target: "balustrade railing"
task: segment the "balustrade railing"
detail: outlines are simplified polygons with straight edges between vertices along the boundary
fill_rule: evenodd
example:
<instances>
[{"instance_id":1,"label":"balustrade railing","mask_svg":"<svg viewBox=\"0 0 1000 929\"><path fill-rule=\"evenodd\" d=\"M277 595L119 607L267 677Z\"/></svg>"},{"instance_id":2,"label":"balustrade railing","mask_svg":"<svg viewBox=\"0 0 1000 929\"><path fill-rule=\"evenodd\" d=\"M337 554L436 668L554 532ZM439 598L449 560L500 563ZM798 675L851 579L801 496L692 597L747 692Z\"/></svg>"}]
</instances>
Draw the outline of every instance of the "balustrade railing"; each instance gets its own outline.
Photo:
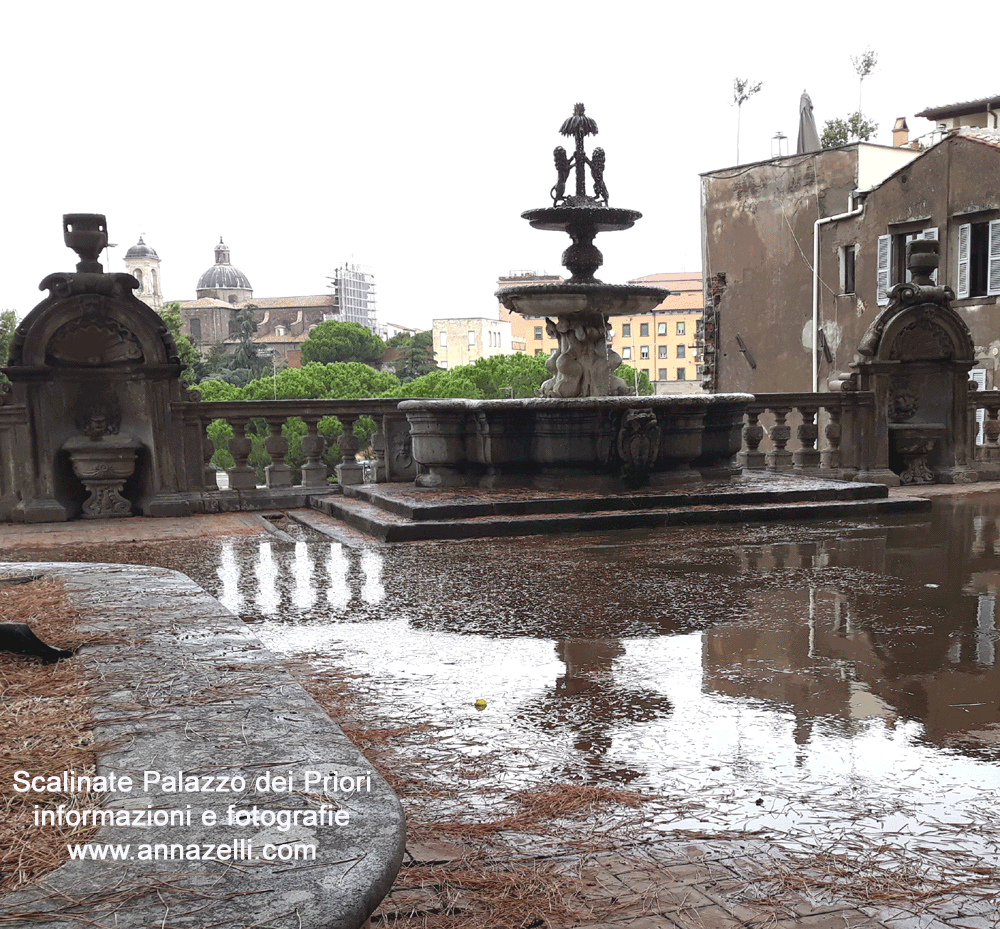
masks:
<instances>
[{"instance_id":1,"label":"balustrade railing","mask_svg":"<svg viewBox=\"0 0 1000 929\"><path fill-rule=\"evenodd\" d=\"M969 399L969 406L973 440L976 461L987 462L1000 462L1000 390L978 390L970 390Z\"/></svg>"},{"instance_id":2,"label":"balustrade railing","mask_svg":"<svg viewBox=\"0 0 1000 929\"><path fill-rule=\"evenodd\" d=\"M187 428L197 432L198 441L191 444L201 450L201 479L204 490L218 489L217 472L211 461L220 450L209 436L209 425L220 420L231 426L232 434L223 448L232 456L233 465L225 469L230 490L252 490L258 486L257 469L250 461L254 446L255 422L267 424L262 446L268 462L264 468L264 487L276 489L294 486L316 488L328 486L328 467L324 460L327 443L319 428L322 420L331 416L340 423L342 431L337 438L340 455L337 477L341 483L360 483L365 479L362 465L356 459L361 442L354 432L358 420L367 415L376 422L372 443L375 458L373 477L378 482L413 480L415 466L410 453L409 431L405 416L397 411L398 399L371 400L184 401L174 404L174 413L182 418ZM286 425L292 419L302 420L305 431L298 440L300 481L295 485L293 465L287 460L290 446Z\"/></svg>"},{"instance_id":3,"label":"balustrade railing","mask_svg":"<svg viewBox=\"0 0 1000 929\"><path fill-rule=\"evenodd\" d=\"M841 467L841 414L845 400L843 392L824 393L786 393L758 394L749 405L743 430L743 447L738 456L738 464L748 470L791 471L808 473L815 472L833 477L839 475Z\"/></svg>"}]
</instances>

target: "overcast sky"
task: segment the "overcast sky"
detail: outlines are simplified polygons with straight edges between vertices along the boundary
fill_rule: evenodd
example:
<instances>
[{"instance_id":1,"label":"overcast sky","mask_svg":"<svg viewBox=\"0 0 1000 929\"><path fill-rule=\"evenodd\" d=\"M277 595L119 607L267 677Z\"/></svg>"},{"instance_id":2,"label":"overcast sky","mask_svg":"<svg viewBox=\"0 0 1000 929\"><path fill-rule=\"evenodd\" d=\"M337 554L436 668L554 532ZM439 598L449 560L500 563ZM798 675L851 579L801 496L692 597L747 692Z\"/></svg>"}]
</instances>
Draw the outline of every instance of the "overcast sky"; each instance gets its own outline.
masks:
<instances>
[{"instance_id":1,"label":"overcast sky","mask_svg":"<svg viewBox=\"0 0 1000 929\"><path fill-rule=\"evenodd\" d=\"M809 89L818 124L858 108L858 82L850 60L870 45L878 54L878 69L864 83L862 109L880 124L877 141L890 144L894 118L907 116L912 137L933 127L912 114L926 107L1000 93L989 54L952 56L933 25L943 17L941 4L879 2L850 7L795 3L503 2L254 2L88 3L59 0L6 7L0 61L3 119L0 306L24 314L42 298L36 285L48 272L72 269L76 259L62 244L61 217L64 212L104 212L113 243L111 270L123 271L123 254L140 236L160 254L164 297L192 300L198 276L212 264L220 235L259 297L325 293L328 273L347 259L370 265L377 278L380 321L426 327L434 316L493 315L496 278L516 268L559 273L565 236L530 229L519 213L549 204L554 146L567 143L557 131L579 99L598 123L611 204L644 213L634 229L598 237L606 262L598 276L612 283L651 273L700 269L698 173L735 164L737 111L731 103L734 76L763 81L763 89L742 108L740 162L770 158L774 133L784 132L794 153L800 92Z\"/></svg>"}]
</instances>

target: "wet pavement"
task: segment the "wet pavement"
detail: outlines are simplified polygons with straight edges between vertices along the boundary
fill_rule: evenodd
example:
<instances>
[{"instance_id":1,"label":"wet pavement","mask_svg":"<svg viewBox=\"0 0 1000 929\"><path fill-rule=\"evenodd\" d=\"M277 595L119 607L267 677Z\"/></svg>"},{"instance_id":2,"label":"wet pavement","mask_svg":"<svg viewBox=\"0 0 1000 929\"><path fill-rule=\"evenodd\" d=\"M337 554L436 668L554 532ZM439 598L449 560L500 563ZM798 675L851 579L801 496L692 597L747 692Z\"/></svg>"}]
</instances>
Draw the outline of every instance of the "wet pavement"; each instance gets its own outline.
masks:
<instances>
[{"instance_id":1,"label":"wet pavement","mask_svg":"<svg viewBox=\"0 0 1000 929\"><path fill-rule=\"evenodd\" d=\"M269 648L332 676L349 676L354 698L397 726L428 734L400 744L414 775L438 789L413 800L424 819L457 820L508 816L517 792L565 783L629 789L649 798L629 824L629 845L644 849L641 860L604 851L563 865L625 902L614 921L629 926L736 925L751 917L739 895L806 861L863 862L889 873L916 863L953 890L911 902L864 899L847 882L770 910L773 925L996 927L996 906L970 889L1000 869L1000 682L997 669L997 592L1000 585L1000 491L937 493L931 513L847 523L838 521L384 545L332 540L287 519L276 522L287 538L265 532L258 522L221 523L135 520L61 527L3 527L0 557L9 560L92 560L154 564L185 572L249 623ZM562 861L561 835L542 833L519 839L524 856ZM682 902L662 888L664 871L679 868L689 892ZM166 542L147 537L149 525L162 527ZM695 855L677 836L697 838Z\"/></svg>"}]
</instances>

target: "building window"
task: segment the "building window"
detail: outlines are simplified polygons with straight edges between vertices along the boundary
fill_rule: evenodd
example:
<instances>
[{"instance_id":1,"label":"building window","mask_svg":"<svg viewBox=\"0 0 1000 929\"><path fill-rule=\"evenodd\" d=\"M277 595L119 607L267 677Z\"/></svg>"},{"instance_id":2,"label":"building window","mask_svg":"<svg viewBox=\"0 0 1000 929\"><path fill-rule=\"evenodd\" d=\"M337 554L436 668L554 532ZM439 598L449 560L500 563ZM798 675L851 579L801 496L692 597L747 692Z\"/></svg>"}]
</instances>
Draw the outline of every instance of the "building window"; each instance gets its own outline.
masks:
<instances>
[{"instance_id":1,"label":"building window","mask_svg":"<svg viewBox=\"0 0 1000 929\"><path fill-rule=\"evenodd\" d=\"M622 350L622 356L623 360L631 360L631 347L625 346Z\"/></svg>"},{"instance_id":2,"label":"building window","mask_svg":"<svg viewBox=\"0 0 1000 929\"><path fill-rule=\"evenodd\" d=\"M476 347L476 334L474 330L468 330L468 345L471 349Z\"/></svg>"},{"instance_id":3,"label":"building window","mask_svg":"<svg viewBox=\"0 0 1000 929\"><path fill-rule=\"evenodd\" d=\"M640 358L644 360L648 359L650 357L649 352L649 345L641 345L640 348Z\"/></svg>"},{"instance_id":4,"label":"building window","mask_svg":"<svg viewBox=\"0 0 1000 929\"><path fill-rule=\"evenodd\" d=\"M649 326L648 322L644 322L640 324L640 337L649 337Z\"/></svg>"},{"instance_id":5,"label":"building window","mask_svg":"<svg viewBox=\"0 0 1000 929\"><path fill-rule=\"evenodd\" d=\"M686 325L685 321L676 321L676 335L680 336L684 336L686 333Z\"/></svg>"},{"instance_id":6,"label":"building window","mask_svg":"<svg viewBox=\"0 0 1000 929\"><path fill-rule=\"evenodd\" d=\"M683 344L678 344L676 347L676 358L686 358L686 346Z\"/></svg>"},{"instance_id":7,"label":"building window","mask_svg":"<svg viewBox=\"0 0 1000 929\"><path fill-rule=\"evenodd\" d=\"M894 284L910 281L910 274L906 267L905 249L908 242L918 238L938 240L938 227L929 227L915 232L880 235L877 240L877 262L876 266L877 280L876 292L878 305L888 305L888 292ZM936 270L931 279L936 283L937 276Z\"/></svg>"},{"instance_id":8,"label":"building window","mask_svg":"<svg viewBox=\"0 0 1000 929\"><path fill-rule=\"evenodd\" d=\"M631 338L631 323L623 323L622 326L622 338Z\"/></svg>"},{"instance_id":9,"label":"building window","mask_svg":"<svg viewBox=\"0 0 1000 929\"><path fill-rule=\"evenodd\" d=\"M657 333L660 336L665 336L667 333L667 322L658 322Z\"/></svg>"},{"instance_id":10,"label":"building window","mask_svg":"<svg viewBox=\"0 0 1000 929\"><path fill-rule=\"evenodd\" d=\"M440 347L444 348L447 347L447 331L442 329L439 333L439 341Z\"/></svg>"},{"instance_id":11,"label":"building window","mask_svg":"<svg viewBox=\"0 0 1000 929\"><path fill-rule=\"evenodd\" d=\"M141 269L136 268L133 273L135 277L139 284L139 289L141 293L143 286L143 277Z\"/></svg>"},{"instance_id":12,"label":"building window","mask_svg":"<svg viewBox=\"0 0 1000 929\"><path fill-rule=\"evenodd\" d=\"M658 358L664 359L668 357L668 346L662 344L658 346Z\"/></svg>"},{"instance_id":13,"label":"building window","mask_svg":"<svg viewBox=\"0 0 1000 929\"><path fill-rule=\"evenodd\" d=\"M961 224L958 228L957 281L957 297L962 298L1000 294L1000 219L982 222Z\"/></svg>"},{"instance_id":14,"label":"building window","mask_svg":"<svg viewBox=\"0 0 1000 929\"><path fill-rule=\"evenodd\" d=\"M274 332L275 336L282 337L284 336L286 331L283 326L276 326Z\"/></svg>"},{"instance_id":15,"label":"building window","mask_svg":"<svg viewBox=\"0 0 1000 929\"><path fill-rule=\"evenodd\" d=\"M842 294L855 294L855 264L856 246L854 245L840 247L840 285Z\"/></svg>"},{"instance_id":16,"label":"building window","mask_svg":"<svg viewBox=\"0 0 1000 929\"><path fill-rule=\"evenodd\" d=\"M663 381L667 381L667 368L658 368L658 380Z\"/></svg>"},{"instance_id":17,"label":"building window","mask_svg":"<svg viewBox=\"0 0 1000 929\"><path fill-rule=\"evenodd\" d=\"M151 268L150 273L150 288L151 292L155 294L157 291L157 285L156 270Z\"/></svg>"},{"instance_id":18,"label":"building window","mask_svg":"<svg viewBox=\"0 0 1000 929\"><path fill-rule=\"evenodd\" d=\"M542 326L534 326L534 340L541 340L543 331Z\"/></svg>"},{"instance_id":19,"label":"building window","mask_svg":"<svg viewBox=\"0 0 1000 929\"><path fill-rule=\"evenodd\" d=\"M676 380L681 381L686 381L686 367L678 367L677 369Z\"/></svg>"},{"instance_id":20,"label":"building window","mask_svg":"<svg viewBox=\"0 0 1000 929\"><path fill-rule=\"evenodd\" d=\"M543 349L539 348L534 349L534 355L538 356L543 354Z\"/></svg>"}]
</instances>

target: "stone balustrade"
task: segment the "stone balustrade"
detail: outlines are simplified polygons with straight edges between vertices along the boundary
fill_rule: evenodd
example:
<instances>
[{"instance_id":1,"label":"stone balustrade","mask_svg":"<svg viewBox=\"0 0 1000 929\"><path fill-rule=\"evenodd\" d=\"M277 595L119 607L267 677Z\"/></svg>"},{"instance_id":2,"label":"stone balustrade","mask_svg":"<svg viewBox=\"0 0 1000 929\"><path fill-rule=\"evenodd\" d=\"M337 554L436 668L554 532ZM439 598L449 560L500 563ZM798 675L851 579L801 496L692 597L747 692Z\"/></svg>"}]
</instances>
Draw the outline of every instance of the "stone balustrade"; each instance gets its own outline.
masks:
<instances>
[{"instance_id":1,"label":"stone balustrade","mask_svg":"<svg viewBox=\"0 0 1000 929\"><path fill-rule=\"evenodd\" d=\"M208 426L218 419L228 423L233 433L226 446L235 463L226 470L229 490L246 491L257 487L256 470L249 462L252 449L251 431L254 421L263 421L268 428L263 448L271 462L265 467L265 487L272 489L293 487L293 468L286 460L289 450L289 440L283 433L284 424L294 416L304 422L306 431L300 442L304 456L299 487L320 489L328 485L327 467L323 459L327 441L318 429L321 419L335 416L343 429L337 440L342 462L337 466L338 482L348 484L361 483L364 479L361 464L355 460L361 444L353 432L357 421L364 416L372 417L377 427L372 442L376 460L372 479L379 482L414 480L416 469L412 457L406 416L397 410L399 399L359 399L355 400L191 401L173 403L173 413L182 419L191 437L190 447L201 449L200 473L202 488L213 491L218 487L216 471L211 462L217 448L208 435Z\"/></svg>"},{"instance_id":2,"label":"stone balustrade","mask_svg":"<svg viewBox=\"0 0 1000 929\"><path fill-rule=\"evenodd\" d=\"M737 458L738 465L744 469L814 473L837 478L841 471L841 417L846 395L840 392L822 393L785 393L757 394L749 405L743 430L743 446Z\"/></svg>"},{"instance_id":3,"label":"stone balustrade","mask_svg":"<svg viewBox=\"0 0 1000 929\"><path fill-rule=\"evenodd\" d=\"M970 390L969 403L976 462L991 462L1000 463L1000 390ZM978 415L981 410L983 415Z\"/></svg>"}]
</instances>

